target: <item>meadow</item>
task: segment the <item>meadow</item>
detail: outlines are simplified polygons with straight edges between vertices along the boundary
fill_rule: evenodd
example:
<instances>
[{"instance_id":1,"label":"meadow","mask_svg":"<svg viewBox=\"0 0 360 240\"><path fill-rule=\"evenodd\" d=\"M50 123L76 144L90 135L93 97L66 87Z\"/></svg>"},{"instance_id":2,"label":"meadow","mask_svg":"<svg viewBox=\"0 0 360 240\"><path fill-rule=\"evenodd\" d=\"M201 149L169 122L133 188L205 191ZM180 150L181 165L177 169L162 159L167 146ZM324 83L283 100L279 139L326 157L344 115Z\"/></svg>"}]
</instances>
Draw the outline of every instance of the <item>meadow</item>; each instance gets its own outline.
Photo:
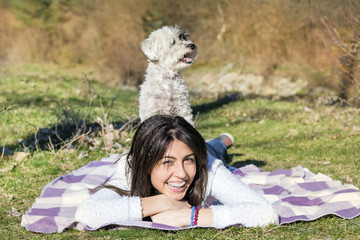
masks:
<instances>
[{"instance_id":1,"label":"meadow","mask_svg":"<svg viewBox=\"0 0 360 240\"><path fill-rule=\"evenodd\" d=\"M0 75L0 144L9 151L15 152L14 156L0 154L0 236L4 239L131 239L139 238L144 239L357 239L360 235L360 217L348 221L334 216L326 216L312 222L300 222L279 226L271 226L264 228L252 228L232 227L221 230L209 229L197 229L178 231L164 231L132 228L112 231L103 229L91 232L81 232L67 229L64 233L46 235L29 232L20 226L21 216L26 212L45 185L57 177L75 170L91 161L97 160L114 152L120 152L129 147L129 142L137 126L136 119L138 112L138 91L121 85L117 87L111 86L97 80L94 73L90 71L65 70L54 66L24 65L15 65L1 68ZM359 167L360 145L360 110L350 105L336 105L329 106L318 104L316 99L305 96L295 96L285 99L275 99L260 97L242 97L233 92L214 98L192 95L191 103L196 116L196 126L206 140L212 138L223 132L231 132L235 138L235 144L229 151L229 164L238 167L253 163L265 171L273 171L280 168L286 169L300 165L316 173L320 172L340 181L360 186ZM109 148L106 141L106 134L92 134L88 132L81 132L85 135L102 140L97 146L93 142L86 144L73 138L76 133L69 134L63 142L31 145L31 139L44 129L51 129L55 126L72 126L85 118L88 123L99 123L101 132L107 125L124 126ZM120 147L114 148L116 141ZM24 155L15 153L21 151Z\"/></svg>"},{"instance_id":2,"label":"meadow","mask_svg":"<svg viewBox=\"0 0 360 240\"><path fill-rule=\"evenodd\" d=\"M217 0L179 1L155 0L81 0L77 1L59 0L0 0L0 100L0 237L6 239L258 239L360 239L360 217L350 220L327 215L315 221L257 228L198 229L179 231L164 231L132 228L112 231L103 229L91 232L68 230L62 233L45 235L29 232L20 226L21 216L27 211L46 184L59 176L69 173L90 162L115 153L121 153L129 148L132 137L138 125L138 85L142 82L147 62L140 48L140 43L152 31L164 25L178 25L190 31L192 38L199 48L199 56L194 66L183 74L185 81L191 89L191 101L197 128L207 140L226 132L233 133L236 142L229 151L228 162L237 168L252 163L266 171L291 168L300 165L316 173L320 172L342 182L360 187L359 167L360 145L360 67L359 26L360 6L358 0L295 0L221 1ZM276 79L287 78L290 84L299 79L306 81L308 85L289 97L245 95L241 92L205 92L205 86L217 83L225 68L229 73L261 75L269 86ZM329 100L329 95L342 96L334 100Z\"/></svg>"}]
</instances>

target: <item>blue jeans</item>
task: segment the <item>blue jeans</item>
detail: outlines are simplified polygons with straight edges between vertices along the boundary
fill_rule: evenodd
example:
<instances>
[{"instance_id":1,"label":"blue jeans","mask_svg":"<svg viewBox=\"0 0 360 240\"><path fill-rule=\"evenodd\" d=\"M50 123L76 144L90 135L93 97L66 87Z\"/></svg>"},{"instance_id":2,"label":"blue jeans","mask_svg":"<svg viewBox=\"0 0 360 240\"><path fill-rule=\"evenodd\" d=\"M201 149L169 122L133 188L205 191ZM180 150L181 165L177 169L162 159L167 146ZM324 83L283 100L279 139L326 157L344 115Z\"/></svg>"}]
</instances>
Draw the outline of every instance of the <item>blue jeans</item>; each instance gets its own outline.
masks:
<instances>
[{"instance_id":1,"label":"blue jeans","mask_svg":"<svg viewBox=\"0 0 360 240\"><path fill-rule=\"evenodd\" d=\"M230 166L226 164L226 162L225 158L227 153L227 149L224 143L220 140L215 138L206 142L208 157L208 168L211 166L215 159L220 159L229 170L232 171L236 169L235 167Z\"/></svg>"}]
</instances>

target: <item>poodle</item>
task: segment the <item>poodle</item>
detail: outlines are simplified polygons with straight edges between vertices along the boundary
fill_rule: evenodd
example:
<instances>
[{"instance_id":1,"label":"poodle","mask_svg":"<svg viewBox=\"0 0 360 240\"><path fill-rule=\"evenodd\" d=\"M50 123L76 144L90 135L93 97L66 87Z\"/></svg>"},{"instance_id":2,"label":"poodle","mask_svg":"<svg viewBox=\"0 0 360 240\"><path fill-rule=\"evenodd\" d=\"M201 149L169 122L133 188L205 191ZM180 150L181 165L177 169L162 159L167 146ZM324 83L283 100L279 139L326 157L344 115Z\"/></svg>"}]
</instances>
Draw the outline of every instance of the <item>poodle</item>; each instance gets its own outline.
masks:
<instances>
[{"instance_id":1,"label":"poodle","mask_svg":"<svg viewBox=\"0 0 360 240\"><path fill-rule=\"evenodd\" d=\"M139 113L141 122L154 115L161 114L176 116L181 116L194 126L192 111L189 100L189 91L185 85L180 72L191 66L197 56L197 47L189 38L189 33L181 29L177 26L173 27L165 26L149 34L151 35L141 43L141 48L148 60L148 65L143 83L140 87L139 106Z\"/></svg>"}]
</instances>

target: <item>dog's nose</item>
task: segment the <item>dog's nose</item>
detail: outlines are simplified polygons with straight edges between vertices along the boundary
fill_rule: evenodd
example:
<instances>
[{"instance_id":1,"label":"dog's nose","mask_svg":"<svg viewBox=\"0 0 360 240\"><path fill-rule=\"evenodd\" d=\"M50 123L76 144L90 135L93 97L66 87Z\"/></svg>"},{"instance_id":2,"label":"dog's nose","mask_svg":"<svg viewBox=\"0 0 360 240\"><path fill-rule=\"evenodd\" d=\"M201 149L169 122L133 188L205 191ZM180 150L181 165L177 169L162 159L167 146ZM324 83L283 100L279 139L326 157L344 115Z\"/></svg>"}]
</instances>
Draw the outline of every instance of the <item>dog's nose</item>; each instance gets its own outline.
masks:
<instances>
[{"instance_id":1,"label":"dog's nose","mask_svg":"<svg viewBox=\"0 0 360 240\"><path fill-rule=\"evenodd\" d=\"M193 50L196 48L196 45L192 43L193 44L189 44L186 46Z\"/></svg>"}]
</instances>

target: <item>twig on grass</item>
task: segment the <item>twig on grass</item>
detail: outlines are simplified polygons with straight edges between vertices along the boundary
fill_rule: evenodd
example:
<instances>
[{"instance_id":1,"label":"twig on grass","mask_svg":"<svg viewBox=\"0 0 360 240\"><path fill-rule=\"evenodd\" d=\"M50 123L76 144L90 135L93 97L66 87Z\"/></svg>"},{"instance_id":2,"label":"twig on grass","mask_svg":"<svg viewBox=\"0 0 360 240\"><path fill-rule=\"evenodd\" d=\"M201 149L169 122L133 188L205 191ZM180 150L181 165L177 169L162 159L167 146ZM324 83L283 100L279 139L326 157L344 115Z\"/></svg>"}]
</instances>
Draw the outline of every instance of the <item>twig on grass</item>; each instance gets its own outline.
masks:
<instances>
[{"instance_id":1,"label":"twig on grass","mask_svg":"<svg viewBox=\"0 0 360 240\"><path fill-rule=\"evenodd\" d=\"M64 149L69 147L69 146L73 145L73 143L79 140L82 136L86 136L90 134L91 130L90 128L88 131L89 132L82 133L81 131L77 131L75 135L70 139L63 142L64 143L60 149L60 150L64 150ZM80 144L79 148L80 148L82 144Z\"/></svg>"},{"instance_id":2,"label":"twig on grass","mask_svg":"<svg viewBox=\"0 0 360 240\"><path fill-rule=\"evenodd\" d=\"M332 115L339 115L349 113L356 112L354 113L359 112L360 112L360 109L350 109L340 112L336 113L332 113Z\"/></svg>"},{"instance_id":3,"label":"twig on grass","mask_svg":"<svg viewBox=\"0 0 360 240\"><path fill-rule=\"evenodd\" d=\"M83 73L86 81L87 81L89 89L88 92L89 101L88 103L87 112L84 118L84 122L86 122L87 118L90 117L90 110L92 106L93 101L99 96L97 92L95 91L96 94L95 97L92 97L92 94L93 96L92 90L96 90L92 87L92 85L91 81L90 81L85 73Z\"/></svg>"},{"instance_id":4,"label":"twig on grass","mask_svg":"<svg viewBox=\"0 0 360 240\"><path fill-rule=\"evenodd\" d=\"M121 132L127 130L129 125L132 127L134 122L136 122L140 120L140 118L138 117L132 117L134 118L130 118L119 130L119 132ZM135 127L137 127L136 125ZM132 131L132 128L131 129Z\"/></svg>"},{"instance_id":5,"label":"twig on grass","mask_svg":"<svg viewBox=\"0 0 360 240\"><path fill-rule=\"evenodd\" d=\"M18 105L14 104L12 105L11 105L7 107L6 107L2 110L0 111L0 115L5 113L6 112L10 111L11 110Z\"/></svg>"},{"instance_id":6,"label":"twig on grass","mask_svg":"<svg viewBox=\"0 0 360 240\"><path fill-rule=\"evenodd\" d=\"M2 149L0 160L0 162L3 158L5 154L5 144L3 144Z\"/></svg>"},{"instance_id":7,"label":"twig on grass","mask_svg":"<svg viewBox=\"0 0 360 240\"><path fill-rule=\"evenodd\" d=\"M55 148L53 144L50 136L48 136L49 143L48 144L48 149L55 155L56 155Z\"/></svg>"},{"instance_id":8,"label":"twig on grass","mask_svg":"<svg viewBox=\"0 0 360 240\"><path fill-rule=\"evenodd\" d=\"M194 119L195 124L198 120L200 112L198 111Z\"/></svg>"}]
</instances>

